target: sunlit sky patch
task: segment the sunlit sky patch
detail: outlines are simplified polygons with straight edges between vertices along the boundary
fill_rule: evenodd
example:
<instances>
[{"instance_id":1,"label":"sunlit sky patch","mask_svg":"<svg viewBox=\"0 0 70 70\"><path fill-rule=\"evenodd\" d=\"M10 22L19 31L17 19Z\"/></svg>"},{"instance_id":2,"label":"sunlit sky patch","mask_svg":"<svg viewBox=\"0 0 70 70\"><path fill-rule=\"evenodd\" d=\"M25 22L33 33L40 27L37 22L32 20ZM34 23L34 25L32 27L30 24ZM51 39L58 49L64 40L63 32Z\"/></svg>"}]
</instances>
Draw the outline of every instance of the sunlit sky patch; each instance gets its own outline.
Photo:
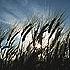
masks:
<instances>
[{"instance_id":1,"label":"sunlit sky patch","mask_svg":"<svg viewBox=\"0 0 70 70\"><path fill-rule=\"evenodd\" d=\"M11 24L15 22L16 21L21 21L28 17L29 17L33 14L39 12L43 12L44 14L47 9L48 11L48 7L54 11L55 10L65 10L68 16L67 22L69 25L70 19L70 0L0 0L0 21L7 23L11 23Z\"/></svg>"}]
</instances>

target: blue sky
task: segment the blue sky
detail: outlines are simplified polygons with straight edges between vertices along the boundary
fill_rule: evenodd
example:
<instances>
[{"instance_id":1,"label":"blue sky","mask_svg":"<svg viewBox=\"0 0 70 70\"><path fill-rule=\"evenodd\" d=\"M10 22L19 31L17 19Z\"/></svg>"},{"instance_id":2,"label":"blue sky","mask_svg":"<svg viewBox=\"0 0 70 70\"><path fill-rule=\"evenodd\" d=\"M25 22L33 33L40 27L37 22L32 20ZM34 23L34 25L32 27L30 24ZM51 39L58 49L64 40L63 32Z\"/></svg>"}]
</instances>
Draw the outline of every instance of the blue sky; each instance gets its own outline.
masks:
<instances>
[{"instance_id":1,"label":"blue sky","mask_svg":"<svg viewBox=\"0 0 70 70\"><path fill-rule=\"evenodd\" d=\"M42 12L43 10L47 10L49 5L49 8L53 9L53 11L56 10L65 10L67 15L68 15L67 22L69 25L70 23L69 24L70 20L70 0L0 0L0 22L7 23L14 23L15 21L19 21L25 19L25 18L30 16L35 12L39 12L37 11Z\"/></svg>"}]
</instances>

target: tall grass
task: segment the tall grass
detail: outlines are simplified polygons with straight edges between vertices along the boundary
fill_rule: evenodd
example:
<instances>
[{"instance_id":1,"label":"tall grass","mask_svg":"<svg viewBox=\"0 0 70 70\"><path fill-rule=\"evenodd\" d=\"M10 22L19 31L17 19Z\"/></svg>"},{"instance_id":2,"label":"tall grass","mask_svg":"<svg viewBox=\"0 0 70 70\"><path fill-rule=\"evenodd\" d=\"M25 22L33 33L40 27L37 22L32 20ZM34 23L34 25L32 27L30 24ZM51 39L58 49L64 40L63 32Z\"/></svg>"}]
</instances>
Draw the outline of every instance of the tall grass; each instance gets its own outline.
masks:
<instances>
[{"instance_id":1,"label":"tall grass","mask_svg":"<svg viewBox=\"0 0 70 70\"><path fill-rule=\"evenodd\" d=\"M10 30L10 32L5 33L2 35L0 35L0 50L1 48L0 55L0 70L21 70L19 69L24 70L69 70L70 68L70 28L66 33L66 36L64 36L65 33L63 33L63 29L64 29L63 25L64 21L62 18L63 18L64 13L60 13L62 14L57 15L52 18L52 20L49 19L43 20L45 22L41 22L40 20L41 19L37 17L37 18L32 17L32 21L31 19L28 23L27 21L28 24L23 27L25 28L23 28L18 31L15 30L19 28L17 26ZM31 34L31 40L27 40L29 41L29 43L27 42L26 37L29 39L27 36L30 32ZM49 33L48 39L47 37L47 40L45 40L46 36L44 37L45 32L48 36ZM16 36L17 38L19 33L20 35L20 40L15 39ZM2 45L4 40L4 42L6 42L5 46ZM20 43L13 44L15 41L19 42ZM43 41L45 41L46 44L44 45ZM40 48L37 47L39 44ZM25 44L26 41L27 47ZM43 25L43 26L40 25L44 24ZM54 34L54 39L53 37ZM47 42L48 40L48 44Z\"/></svg>"}]
</instances>

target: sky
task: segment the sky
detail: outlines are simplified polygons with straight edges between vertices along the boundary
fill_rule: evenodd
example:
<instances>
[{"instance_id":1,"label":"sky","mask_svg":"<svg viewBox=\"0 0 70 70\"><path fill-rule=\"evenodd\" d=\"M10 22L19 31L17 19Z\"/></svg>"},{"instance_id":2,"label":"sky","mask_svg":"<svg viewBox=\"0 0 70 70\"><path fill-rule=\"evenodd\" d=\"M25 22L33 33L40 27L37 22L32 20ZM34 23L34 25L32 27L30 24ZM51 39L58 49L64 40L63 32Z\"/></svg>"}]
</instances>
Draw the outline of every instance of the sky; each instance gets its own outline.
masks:
<instances>
[{"instance_id":1,"label":"sky","mask_svg":"<svg viewBox=\"0 0 70 70\"><path fill-rule=\"evenodd\" d=\"M68 25L70 25L69 21L70 23L70 0L0 0L0 23L4 24L8 23L12 23L11 24L15 22L16 21L21 21L25 19L35 13L39 12L43 12L44 14L44 11L48 10L48 8L52 9L53 11L56 10L65 10L66 11L66 15L68 15L67 21Z\"/></svg>"}]
</instances>

